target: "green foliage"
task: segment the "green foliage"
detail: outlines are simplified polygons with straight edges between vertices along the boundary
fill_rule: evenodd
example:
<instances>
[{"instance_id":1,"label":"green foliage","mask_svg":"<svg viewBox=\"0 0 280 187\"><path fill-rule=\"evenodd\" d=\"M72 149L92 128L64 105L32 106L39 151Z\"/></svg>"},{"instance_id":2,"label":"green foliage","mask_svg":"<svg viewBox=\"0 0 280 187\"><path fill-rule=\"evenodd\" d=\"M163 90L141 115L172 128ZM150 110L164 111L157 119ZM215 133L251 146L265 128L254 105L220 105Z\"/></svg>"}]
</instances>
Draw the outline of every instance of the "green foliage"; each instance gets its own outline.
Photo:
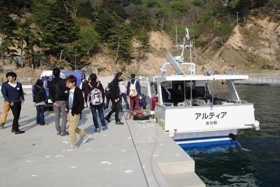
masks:
<instances>
[{"instance_id":1,"label":"green foliage","mask_svg":"<svg viewBox=\"0 0 280 187\"><path fill-rule=\"evenodd\" d=\"M0 33L4 34L5 35L11 36L12 35L12 31L17 28L16 22L9 16L12 5L10 1L7 2L3 0L0 0Z\"/></svg>"},{"instance_id":2,"label":"green foliage","mask_svg":"<svg viewBox=\"0 0 280 187\"><path fill-rule=\"evenodd\" d=\"M97 45L99 41L100 37L96 31L95 31L93 26L89 26L87 27L81 27L79 34L79 41L78 39L77 43L81 48L81 49L86 51L87 53L88 56L91 49L92 50L97 47Z\"/></svg>"},{"instance_id":3,"label":"green foliage","mask_svg":"<svg viewBox=\"0 0 280 187\"><path fill-rule=\"evenodd\" d=\"M142 6L138 5L131 5L125 9L130 19L131 23L131 27L133 28L137 28L137 29L141 28L145 28L146 30L150 30L152 25L151 21L153 16L149 11L147 7Z\"/></svg>"},{"instance_id":4,"label":"green foliage","mask_svg":"<svg viewBox=\"0 0 280 187\"><path fill-rule=\"evenodd\" d=\"M180 40L184 35L186 26L189 30L191 37L196 39L196 45L207 45L213 38L218 37L221 41L225 41L232 32L233 27L236 25L236 11L241 21L245 20L249 14L253 14L257 15L256 11L250 11L256 7L260 7L265 5L276 6L279 0L230 0L228 6L224 6L220 0L213 0L211 1L201 0L93 0L10 0L10 1L0 0L0 32L3 36L3 40L0 49L6 53L11 53L10 46L16 47L16 53L20 51L34 55L33 48L36 44L41 47L45 55L51 54L63 61L62 64L78 68L84 65L83 59L90 57L97 48L98 42L107 42L109 46L120 60L119 62L124 62L129 63L132 57L131 53L137 51L138 56L133 53L133 57L139 58L144 57L146 52L150 51L149 38L148 31L159 31L169 33L174 40L176 35L175 30L177 24L177 36ZM132 38L136 39L137 43L137 47L132 47Z\"/></svg>"},{"instance_id":5,"label":"green foliage","mask_svg":"<svg viewBox=\"0 0 280 187\"><path fill-rule=\"evenodd\" d=\"M106 11L101 11L98 17L98 21L96 23L95 28L96 32L100 35L103 40L107 40L110 36L111 34L111 30L115 28L119 21L118 22L118 17L115 13L111 14L110 13Z\"/></svg>"},{"instance_id":6,"label":"green foliage","mask_svg":"<svg viewBox=\"0 0 280 187\"><path fill-rule=\"evenodd\" d=\"M47 25L48 21L48 17L50 17L50 7L51 5L46 3L44 0L33 0L32 17L34 23L40 27ZM43 10L45 11L42 11Z\"/></svg>"},{"instance_id":7,"label":"green foliage","mask_svg":"<svg viewBox=\"0 0 280 187\"><path fill-rule=\"evenodd\" d=\"M112 33L109 38L109 44L110 48L118 53L119 58L122 59L122 58L130 62L131 58L130 60L132 49L132 43L131 45L132 34L130 26L124 23L117 26L111 30L112 32Z\"/></svg>"},{"instance_id":8,"label":"green foliage","mask_svg":"<svg viewBox=\"0 0 280 187\"><path fill-rule=\"evenodd\" d=\"M50 7L50 16L48 17L48 21L46 25L43 27L42 43L41 43L43 47L47 47L50 49L46 51L47 55L49 53L53 54L58 57L61 50L65 49L66 45L70 45L78 39L78 35L79 29L75 24L70 14L65 8L65 7L63 3L64 2L58 1Z\"/></svg>"},{"instance_id":9,"label":"green foliage","mask_svg":"<svg viewBox=\"0 0 280 187\"><path fill-rule=\"evenodd\" d=\"M203 0L193 0L192 2L195 6L202 7L205 5L205 1Z\"/></svg>"}]
</instances>

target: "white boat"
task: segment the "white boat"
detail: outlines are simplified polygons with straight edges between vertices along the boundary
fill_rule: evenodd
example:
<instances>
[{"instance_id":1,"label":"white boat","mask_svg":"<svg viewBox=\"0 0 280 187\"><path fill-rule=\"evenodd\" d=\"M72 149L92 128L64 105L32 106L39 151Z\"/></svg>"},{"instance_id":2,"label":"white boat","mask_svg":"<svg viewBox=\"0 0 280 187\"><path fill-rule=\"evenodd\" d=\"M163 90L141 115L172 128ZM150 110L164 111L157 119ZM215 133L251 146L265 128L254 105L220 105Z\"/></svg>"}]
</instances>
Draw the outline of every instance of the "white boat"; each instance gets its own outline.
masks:
<instances>
[{"instance_id":1,"label":"white boat","mask_svg":"<svg viewBox=\"0 0 280 187\"><path fill-rule=\"evenodd\" d=\"M149 78L149 81L141 81L142 92L151 97L151 88L149 87L151 80L157 84L158 98L154 112L154 117L163 130L179 144L183 147L190 147L205 146L209 145L235 143L235 138L239 129L248 129L252 128L256 130L260 129L259 123L255 118L253 103L249 103L245 100L241 100L235 87L234 81L246 80L250 78L246 75L213 75L210 71L201 75L196 74L195 62L185 62L183 56L184 50L187 46L190 50L190 60L191 58L192 42L186 45L187 40L189 40L189 33L186 28L186 34L182 48L181 56L173 57L168 51L165 55L167 60L160 69L159 75ZM220 85L223 81L223 87L227 86L228 94L224 100L215 95L215 85ZM170 64L176 72L173 74L168 74L167 69Z\"/></svg>"}]
</instances>

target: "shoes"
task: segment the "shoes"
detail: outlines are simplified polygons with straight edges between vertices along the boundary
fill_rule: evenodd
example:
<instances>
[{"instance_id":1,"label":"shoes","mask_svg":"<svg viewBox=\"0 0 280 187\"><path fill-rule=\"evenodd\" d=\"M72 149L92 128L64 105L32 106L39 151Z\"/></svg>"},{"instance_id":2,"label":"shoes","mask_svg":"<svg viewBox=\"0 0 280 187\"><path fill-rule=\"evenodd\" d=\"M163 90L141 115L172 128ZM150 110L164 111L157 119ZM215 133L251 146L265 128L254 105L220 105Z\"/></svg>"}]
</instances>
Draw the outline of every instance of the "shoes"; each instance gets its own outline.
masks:
<instances>
[{"instance_id":1,"label":"shoes","mask_svg":"<svg viewBox=\"0 0 280 187\"><path fill-rule=\"evenodd\" d=\"M79 148L78 147L77 145L72 145L71 147L66 150L68 151L72 151Z\"/></svg>"},{"instance_id":2,"label":"shoes","mask_svg":"<svg viewBox=\"0 0 280 187\"><path fill-rule=\"evenodd\" d=\"M24 131L19 131L21 130L13 132L16 134L21 134L26 132Z\"/></svg>"},{"instance_id":3,"label":"shoes","mask_svg":"<svg viewBox=\"0 0 280 187\"><path fill-rule=\"evenodd\" d=\"M88 134L84 137L83 142L83 143L87 143L89 140L91 136L92 135Z\"/></svg>"},{"instance_id":4,"label":"shoes","mask_svg":"<svg viewBox=\"0 0 280 187\"><path fill-rule=\"evenodd\" d=\"M11 131L12 132L16 132L13 128Z\"/></svg>"},{"instance_id":5,"label":"shoes","mask_svg":"<svg viewBox=\"0 0 280 187\"><path fill-rule=\"evenodd\" d=\"M102 131L108 130L108 127L107 126L103 126L102 129Z\"/></svg>"},{"instance_id":6,"label":"shoes","mask_svg":"<svg viewBox=\"0 0 280 187\"><path fill-rule=\"evenodd\" d=\"M123 125L124 123L120 121L116 121L116 123L114 124L119 125Z\"/></svg>"},{"instance_id":7,"label":"shoes","mask_svg":"<svg viewBox=\"0 0 280 187\"><path fill-rule=\"evenodd\" d=\"M64 136L69 135L69 134L66 130L64 133L60 133L61 136Z\"/></svg>"},{"instance_id":8,"label":"shoes","mask_svg":"<svg viewBox=\"0 0 280 187\"><path fill-rule=\"evenodd\" d=\"M96 132L100 133L101 131L101 129L100 128L96 128L95 131Z\"/></svg>"},{"instance_id":9,"label":"shoes","mask_svg":"<svg viewBox=\"0 0 280 187\"><path fill-rule=\"evenodd\" d=\"M110 119L107 115L105 118L105 120L109 123L110 123Z\"/></svg>"}]
</instances>

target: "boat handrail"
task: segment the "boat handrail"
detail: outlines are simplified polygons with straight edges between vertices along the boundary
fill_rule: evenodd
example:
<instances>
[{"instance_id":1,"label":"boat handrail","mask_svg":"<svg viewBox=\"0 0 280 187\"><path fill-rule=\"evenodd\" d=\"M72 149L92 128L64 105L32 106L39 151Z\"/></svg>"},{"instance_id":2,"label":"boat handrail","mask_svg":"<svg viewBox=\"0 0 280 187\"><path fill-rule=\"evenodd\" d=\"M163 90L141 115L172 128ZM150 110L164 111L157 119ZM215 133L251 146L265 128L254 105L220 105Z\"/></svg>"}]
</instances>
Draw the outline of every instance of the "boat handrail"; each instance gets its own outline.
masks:
<instances>
[{"instance_id":1,"label":"boat handrail","mask_svg":"<svg viewBox=\"0 0 280 187\"><path fill-rule=\"evenodd\" d=\"M195 75L196 69L195 63L191 62L182 62L184 63L179 63L177 64L181 67L185 67L186 68L186 72L185 70L184 72L182 68L179 68L182 70L183 74L184 75ZM160 75L163 76L163 75L167 70L166 71L166 66L170 65L171 66L172 66L168 61L164 63L160 69L160 73L161 71ZM181 72L180 74L182 74Z\"/></svg>"}]
</instances>

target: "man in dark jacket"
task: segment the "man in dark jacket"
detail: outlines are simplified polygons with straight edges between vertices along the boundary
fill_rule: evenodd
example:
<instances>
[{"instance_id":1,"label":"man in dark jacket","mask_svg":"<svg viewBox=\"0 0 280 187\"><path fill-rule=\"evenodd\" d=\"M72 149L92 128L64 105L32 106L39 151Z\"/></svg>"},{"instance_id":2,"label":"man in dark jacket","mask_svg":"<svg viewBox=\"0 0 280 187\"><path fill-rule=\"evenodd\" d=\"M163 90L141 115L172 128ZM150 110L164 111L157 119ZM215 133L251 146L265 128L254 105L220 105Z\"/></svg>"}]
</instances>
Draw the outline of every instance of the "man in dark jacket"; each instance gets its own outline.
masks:
<instances>
[{"instance_id":1,"label":"man in dark jacket","mask_svg":"<svg viewBox=\"0 0 280 187\"><path fill-rule=\"evenodd\" d=\"M84 109L84 100L82 90L76 86L77 80L77 79L74 75L69 75L66 79L66 83L69 90L67 106L68 111L69 129L69 133L71 141L71 147L66 150L70 151L74 151L73 150L78 148L76 136L76 133L84 137L83 139L83 143L87 142L91 136L92 135L88 134L84 131L79 128L78 129L78 124L79 120L81 117L82 110Z\"/></svg>"},{"instance_id":2,"label":"man in dark jacket","mask_svg":"<svg viewBox=\"0 0 280 187\"><path fill-rule=\"evenodd\" d=\"M24 93L22 88L22 84L16 81L17 75L17 74L13 72L9 72L7 75L8 83L4 84L2 88L2 93L5 101L7 101L10 105L14 118L13 119L12 130L10 130L16 134L20 134L26 132L24 131L19 130L19 124L18 122L20 117L21 107L24 101Z\"/></svg>"},{"instance_id":3,"label":"man in dark jacket","mask_svg":"<svg viewBox=\"0 0 280 187\"><path fill-rule=\"evenodd\" d=\"M105 118L108 122L110 122L110 118L113 113L115 112L115 117L116 125L123 125L124 123L120 121L119 116L120 107L119 104L120 91L119 86L119 81L122 80L122 72L118 72L113 80L112 79L111 86L111 99L113 106L112 110L111 110Z\"/></svg>"},{"instance_id":4,"label":"man in dark jacket","mask_svg":"<svg viewBox=\"0 0 280 187\"><path fill-rule=\"evenodd\" d=\"M53 69L53 73L54 79L50 82L49 93L50 99L52 100L53 104L53 108L55 115L55 125L57 132L57 134L63 136L68 135L68 133L66 130L67 113L66 109L67 93L68 93L65 81L61 78L60 77L60 70L59 68L55 68ZM60 112L62 120L61 125L60 124Z\"/></svg>"}]
</instances>

